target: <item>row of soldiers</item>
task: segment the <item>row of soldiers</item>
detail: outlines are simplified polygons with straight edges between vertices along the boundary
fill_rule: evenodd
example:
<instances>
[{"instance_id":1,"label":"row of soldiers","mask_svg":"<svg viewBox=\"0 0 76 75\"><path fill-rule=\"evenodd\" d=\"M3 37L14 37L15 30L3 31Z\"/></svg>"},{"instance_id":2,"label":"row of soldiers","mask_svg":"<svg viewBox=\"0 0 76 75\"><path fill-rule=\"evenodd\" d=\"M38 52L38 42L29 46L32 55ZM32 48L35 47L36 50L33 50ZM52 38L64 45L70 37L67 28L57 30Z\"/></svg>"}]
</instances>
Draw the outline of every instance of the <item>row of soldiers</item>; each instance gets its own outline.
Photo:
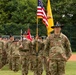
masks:
<instances>
[{"instance_id":1,"label":"row of soldiers","mask_svg":"<svg viewBox=\"0 0 76 75\"><path fill-rule=\"evenodd\" d=\"M17 49L18 45L17 47L17 41L13 39L15 38L11 35L10 35L9 39L5 38L2 38L2 36L0 36L0 69L6 65L7 64L9 64L9 68L12 69L13 67L11 66L15 64L11 64L13 60L14 61L16 59L12 59L15 57L15 54L12 54L16 52L13 52L17 50L16 49L19 50ZM15 48L15 47L16 47L17 48ZM19 56L18 55L18 57L19 57ZM19 61L18 60L18 62L19 62ZM14 70L14 69L13 68L13 70Z\"/></svg>"},{"instance_id":2,"label":"row of soldiers","mask_svg":"<svg viewBox=\"0 0 76 75\"><path fill-rule=\"evenodd\" d=\"M17 72L19 69L20 63L21 65L22 75L28 75L29 65L30 65L31 72L32 70L34 73L34 75L42 75L44 69L45 67L46 73L46 75L64 75L65 73L65 66L66 62L70 57L72 52L71 49L70 43L67 37L62 33L61 34L61 30L62 26L60 24L56 24L56 26L51 27L54 28L55 33L52 34L44 40L42 40L42 38L38 36L33 40L31 41L26 38L27 34L28 33L24 33L23 36L23 40L17 41L19 40L14 40L14 37L10 37L10 41L9 39L5 44L1 41L3 40L0 40L0 68L4 66L7 62L9 64L9 68L14 71ZM43 67L44 64L44 68Z\"/></svg>"},{"instance_id":3,"label":"row of soldiers","mask_svg":"<svg viewBox=\"0 0 76 75\"><path fill-rule=\"evenodd\" d=\"M0 37L0 69L7 64L8 64L9 68L10 69L14 71L15 72L16 72L20 69L20 65L21 65L22 75L27 75L28 73L29 68L31 68L29 69L35 73L34 75L41 75L43 71L43 52L44 44L42 38L38 36L38 37L35 38L37 39L34 39L31 41L26 38L27 33L25 32L23 35L23 39L22 40L14 39L14 36L10 35L9 39L8 40L6 39L2 39L2 37Z\"/></svg>"}]
</instances>

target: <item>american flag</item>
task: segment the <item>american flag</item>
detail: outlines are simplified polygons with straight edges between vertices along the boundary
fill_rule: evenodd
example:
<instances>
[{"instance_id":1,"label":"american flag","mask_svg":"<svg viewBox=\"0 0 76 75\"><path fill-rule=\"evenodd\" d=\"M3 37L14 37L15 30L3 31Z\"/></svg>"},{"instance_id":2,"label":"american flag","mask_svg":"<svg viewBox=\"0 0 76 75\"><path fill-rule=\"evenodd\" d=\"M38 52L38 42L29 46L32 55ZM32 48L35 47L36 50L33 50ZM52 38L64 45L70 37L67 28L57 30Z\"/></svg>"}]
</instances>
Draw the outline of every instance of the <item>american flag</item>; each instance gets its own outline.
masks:
<instances>
[{"instance_id":1,"label":"american flag","mask_svg":"<svg viewBox=\"0 0 76 75\"><path fill-rule=\"evenodd\" d=\"M42 18L43 23L47 26L48 26L48 22L47 18L44 7L43 8L43 4L41 0L38 0L37 12L37 16L38 18Z\"/></svg>"}]
</instances>

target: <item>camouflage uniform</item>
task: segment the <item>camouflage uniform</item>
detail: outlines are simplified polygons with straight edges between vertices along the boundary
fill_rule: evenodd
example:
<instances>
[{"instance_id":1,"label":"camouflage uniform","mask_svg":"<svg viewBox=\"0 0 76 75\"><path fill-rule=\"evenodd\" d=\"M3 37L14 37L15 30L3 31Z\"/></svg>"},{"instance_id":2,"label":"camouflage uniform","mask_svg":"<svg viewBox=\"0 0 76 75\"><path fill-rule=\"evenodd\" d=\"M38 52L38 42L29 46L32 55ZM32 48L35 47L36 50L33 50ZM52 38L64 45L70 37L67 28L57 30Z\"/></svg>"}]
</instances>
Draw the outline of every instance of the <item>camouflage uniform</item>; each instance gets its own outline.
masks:
<instances>
[{"instance_id":1,"label":"camouflage uniform","mask_svg":"<svg viewBox=\"0 0 76 75\"><path fill-rule=\"evenodd\" d=\"M2 55L3 53L3 63L4 65L7 64L7 58L6 47L6 42L7 41L3 40L2 39L4 48Z\"/></svg>"},{"instance_id":2,"label":"camouflage uniform","mask_svg":"<svg viewBox=\"0 0 76 75\"><path fill-rule=\"evenodd\" d=\"M5 65L4 54L5 52L4 47L4 43L1 39L0 41L0 69Z\"/></svg>"},{"instance_id":3,"label":"camouflage uniform","mask_svg":"<svg viewBox=\"0 0 76 75\"><path fill-rule=\"evenodd\" d=\"M46 75L50 74L49 73L48 68L49 70L49 62L47 62L47 57L46 59L47 56L48 58L49 52L47 49L46 55L47 53L46 58L44 55L42 56L44 57L44 61L43 65L44 63L44 68L46 72ZM46 40L47 39L43 40L44 46L46 44ZM46 53L45 52L44 50L43 54Z\"/></svg>"},{"instance_id":4,"label":"camouflage uniform","mask_svg":"<svg viewBox=\"0 0 76 75\"><path fill-rule=\"evenodd\" d=\"M64 75L65 73L65 67L66 61L70 58L72 51L71 50L70 43L68 39L65 35L61 33L60 35L50 34L52 35L48 37L46 43L45 51L49 50L48 57L50 59L49 64L49 75Z\"/></svg>"},{"instance_id":5,"label":"camouflage uniform","mask_svg":"<svg viewBox=\"0 0 76 75\"><path fill-rule=\"evenodd\" d=\"M22 48L19 48L20 52L21 59L21 63L22 69L21 67L22 71L22 75L28 75L29 63L30 53L31 47L32 45L30 40L29 42L29 40L25 38L22 42Z\"/></svg>"},{"instance_id":6,"label":"camouflage uniform","mask_svg":"<svg viewBox=\"0 0 76 75\"><path fill-rule=\"evenodd\" d=\"M10 48L13 42L14 41L9 40L8 42L7 40L6 47L7 58L7 62L9 66L9 69L13 70L12 69L12 63L10 51Z\"/></svg>"},{"instance_id":7,"label":"camouflage uniform","mask_svg":"<svg viewBox=\"0 0 76 75\"><path fill-rule=\"evenodd\" d=\"M42 41L42 40L37 39L39 40L35 39L32 43L33 45L32 57L31 55L32 58L31 61L34 73L34 75L42 75L43 69L43 61L42 63L43 58L42 60L43 52L44 45ZM38 51L36 51L37 45L38 42ZM35 54L38 52L38 55Z\"/></svg>"},{"instance_id":8,"label":"camouflage uniform","mask_svg":"<svg viewBox=\"0 0 76 75\"><path fill-rule=\"evenodd\" d=\"M14 41L10 48L10 51L9 51L11 55L12 66L12 70L15 72L17 72L19 69L20 64L19 57L20 57L19 50L19 45L17 41L16 44L14 42L16 41Z\"/></svg>"}]
</instances>

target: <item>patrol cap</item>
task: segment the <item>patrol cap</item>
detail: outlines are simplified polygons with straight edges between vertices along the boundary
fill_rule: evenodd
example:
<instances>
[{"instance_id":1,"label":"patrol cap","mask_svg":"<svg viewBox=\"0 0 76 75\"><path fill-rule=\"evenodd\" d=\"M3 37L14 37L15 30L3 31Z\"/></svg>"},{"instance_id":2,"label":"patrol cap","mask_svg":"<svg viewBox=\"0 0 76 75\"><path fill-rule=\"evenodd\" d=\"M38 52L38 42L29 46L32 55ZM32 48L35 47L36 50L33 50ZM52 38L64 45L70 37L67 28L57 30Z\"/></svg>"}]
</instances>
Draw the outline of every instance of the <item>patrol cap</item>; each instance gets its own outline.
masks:
<instances>
[{"instance_id":1,"label":"patrol cap","mask_svg":"<svg viewBox=\"0 0 76 75\"><path fill-rule=\"evenodd\" d=\"M50 28L62 27L60 28L65 27L58 22L56 22L56 24Z\"/></svg>"}]
</instances>

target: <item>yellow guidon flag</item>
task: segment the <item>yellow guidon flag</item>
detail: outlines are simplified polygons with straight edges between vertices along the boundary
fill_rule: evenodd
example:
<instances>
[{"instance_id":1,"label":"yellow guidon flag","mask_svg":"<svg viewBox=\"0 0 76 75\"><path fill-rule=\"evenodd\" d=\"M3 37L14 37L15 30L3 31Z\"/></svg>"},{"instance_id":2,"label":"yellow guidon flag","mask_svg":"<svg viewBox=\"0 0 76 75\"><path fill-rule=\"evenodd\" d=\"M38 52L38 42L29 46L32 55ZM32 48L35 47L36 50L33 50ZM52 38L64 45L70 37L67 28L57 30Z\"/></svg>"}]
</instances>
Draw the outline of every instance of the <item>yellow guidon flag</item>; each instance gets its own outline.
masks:
<instances>
[{"instance_id":1,"label":"yellow guidon flag","mask_svg":"<svg viewBox=\"0 0 76 75\"><path fill-rule=\"evenodd\" d=\"M50 31L51 32L54 30L50 27L54 25L52 13L51 5L50 4L50 0L48 0L47 7L47 16L48 20L47 33L48 37L50 35Z\"/></svg>"}]
</instances>

